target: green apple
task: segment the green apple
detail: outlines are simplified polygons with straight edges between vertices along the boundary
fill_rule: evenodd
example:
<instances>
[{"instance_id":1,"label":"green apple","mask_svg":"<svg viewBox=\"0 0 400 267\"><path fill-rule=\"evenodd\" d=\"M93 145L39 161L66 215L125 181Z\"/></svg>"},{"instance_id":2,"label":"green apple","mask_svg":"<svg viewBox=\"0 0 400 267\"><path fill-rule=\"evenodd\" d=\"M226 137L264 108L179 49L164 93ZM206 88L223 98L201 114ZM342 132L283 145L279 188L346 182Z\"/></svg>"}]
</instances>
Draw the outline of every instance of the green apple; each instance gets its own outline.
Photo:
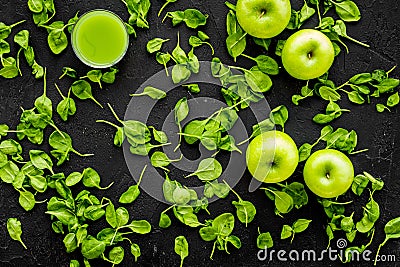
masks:
<instances>
[{"instance_id":1,"label":"green apple","mask_svg":"<svg viewBox=\"0 0 400 267\"><path fill-rule=\"evenodd\" d=\"M250 35L260 38L271 38L281 33L289 23L291 15L291 5L289 0L238 0L236 7L236 16L241 27Z\"/></svg>"},{"instance_id":2,"label":"green apple","mask_svg":"<svg viewBox=\"0 0 400 267\"><path fill-rule=\"evenodd\" d=\"M280 131L268 131L256 136L250 143L246 152L246 161L248 169L254 178L265 183L275 183L283 181L290 177L294 172L298 164L299 159L297 146L290 136Z\"/></svg>"},{"instance_id":3,"label":"green apple","mask_svg":"<svg viewBox=\"0 0 400 267\"><path fill-rule=\"evenodd\" d=\"M329 38L324 34L319 31L312 29L303 29L291 35L286 41L282 50L282 63L287 72L293 77L302 80L310 80L319 77L328 71L334 60L334 48Z\"/></svg>"},{"instance_id":4,"label":"green apple","mask_svg":"<svg viewBox=\"0 0 400 267\"><path fill-rule=\"evenodd\" d=\"M347 156L338 150L330 149L324 149L315 152L309 157L305 164L303 172L304 179L306 184L311 191L317 195L324 198L333 198L343 194L349 189L352 184L354 177L354 171L353 164Z\"/></svg>"}]
</instances>

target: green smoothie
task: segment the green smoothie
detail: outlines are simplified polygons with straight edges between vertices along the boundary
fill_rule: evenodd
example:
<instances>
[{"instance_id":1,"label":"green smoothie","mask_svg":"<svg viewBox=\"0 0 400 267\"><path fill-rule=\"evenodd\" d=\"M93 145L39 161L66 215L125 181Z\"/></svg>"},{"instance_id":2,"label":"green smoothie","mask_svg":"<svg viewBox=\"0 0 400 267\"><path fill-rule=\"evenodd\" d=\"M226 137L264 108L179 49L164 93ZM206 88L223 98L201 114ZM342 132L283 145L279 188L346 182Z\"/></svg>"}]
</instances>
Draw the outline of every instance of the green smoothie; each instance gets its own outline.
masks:
<instances>
[{"instance_id":1,"label":"green smoothie","mask_svg":"<svg viewBox=\"0 0 400 267\"><path fill-rule=\"evenodd\" d=\"M117 63L124 55L127 49L129 42L129 38L126 27L123 22L118 16L111 12L106 10L93 10L81 16L76 24L75 24L72 35L72 43L75 53L82 62L92 67L103 68L109 67Z\"/></svg>"}]
</instances>

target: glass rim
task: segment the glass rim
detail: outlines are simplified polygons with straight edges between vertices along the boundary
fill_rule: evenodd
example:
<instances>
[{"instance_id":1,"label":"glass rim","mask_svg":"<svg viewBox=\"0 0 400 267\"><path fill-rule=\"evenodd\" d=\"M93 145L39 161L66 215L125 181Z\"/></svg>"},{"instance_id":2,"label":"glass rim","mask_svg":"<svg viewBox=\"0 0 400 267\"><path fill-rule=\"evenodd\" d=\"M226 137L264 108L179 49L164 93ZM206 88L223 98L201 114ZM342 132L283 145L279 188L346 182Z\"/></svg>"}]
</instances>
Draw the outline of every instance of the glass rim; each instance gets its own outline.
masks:
<instances>
[{"instance_id":1,"label":"glass rim","mask_svg":"<svg viewBox=\"0 0 400 267\"><path fill-rule=\"evenodd\" d=\"M81 15L73 26L71 33L71 42L74 53L78 58L81 62L90 67L97 68L106 68L111 67L118 63L125 55L128 49L129 45L129 33L124 21L115 13L109 10L105 9L94 9L88 11ZM103 12L108 13L119 20L121 23L126 34L126 42L124 51L122 52L120 56L110 63L104 64L94 62L85 58L76 46L75 44L76 30L77 29L76 25L84 18L92 13L96 13L97 12Z\"/></svg>"}]
</instances>

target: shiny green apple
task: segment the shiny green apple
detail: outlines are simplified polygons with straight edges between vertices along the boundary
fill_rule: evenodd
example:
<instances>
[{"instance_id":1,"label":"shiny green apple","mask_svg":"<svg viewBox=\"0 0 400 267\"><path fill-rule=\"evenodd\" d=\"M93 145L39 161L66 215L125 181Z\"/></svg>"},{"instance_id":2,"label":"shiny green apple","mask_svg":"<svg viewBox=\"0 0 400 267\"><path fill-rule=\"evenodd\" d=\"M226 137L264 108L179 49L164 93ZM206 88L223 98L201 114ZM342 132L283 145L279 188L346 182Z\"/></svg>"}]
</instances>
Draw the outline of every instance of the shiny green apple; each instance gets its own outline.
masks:
<instances>
[{"instance_id":1,"label":"shiny green apple","mask_svg":"<svg viewBox=\"0 0 400 267\"><path fill-rule=\"evenodd\" d=\"M297 146L291 137L287 134L280 131L268 131L256 136L250 143L246 152L246 162L249 171L255 179L265 183L275 183L283 181L290 177L294 172L298 164L299 159Z\"/></svg>"},{"instance_id":2,"label":"shiny green apple","mask_svg":"<svg viewBox=\"0 0 400 267\"><path fill-rule=\"evenodd\" d=\"M271 38L281 33L289 23L291 15L291 5L289 0L238 0L236 7L236 15L239 23L242 29L250 35L260 38Z\"/></svg>"},{"instance_id":3,"label":"shiny green apple","mask_svg":"<svg viewBox=\"0 0 400 267\"><path fill-rule=\"evenodd\" d=\"M334 48L329 38L324 34L319 31L312 29L303 29L291 35L286 41L282 50L282 62L285 69L292 77L302 80L310 80L319 77L328 71L333 63L334 59Z\"/></svg>"},{"instance_id":4,"label":"shiny green apple","mask_svg":"<svg viewBox=\"0 0 400 267\"><path fill-rule=\"evenodd\" d=\"M353 164L347 156L338 150L330 149L324 149L315 152L309 157L305 164L303 172L305 183L312 192L317 195L324 198L333 198L343 194L351 187L354 177L354 171Z\"/></svg>"}]
</instances>

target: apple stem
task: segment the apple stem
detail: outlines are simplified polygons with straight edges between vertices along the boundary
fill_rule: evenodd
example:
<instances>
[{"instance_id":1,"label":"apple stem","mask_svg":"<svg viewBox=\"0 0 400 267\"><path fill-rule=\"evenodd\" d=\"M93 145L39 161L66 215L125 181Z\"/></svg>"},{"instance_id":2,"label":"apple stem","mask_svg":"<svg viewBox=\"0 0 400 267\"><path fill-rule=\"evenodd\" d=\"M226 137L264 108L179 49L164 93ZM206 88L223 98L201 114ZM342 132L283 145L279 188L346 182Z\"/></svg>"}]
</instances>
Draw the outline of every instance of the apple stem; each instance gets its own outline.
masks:
<instances>
[{"instance_id":1,"label":"apple stem","mask_svg":"<svg viewBox=\"0 0 400 267\"><path fill-rule=\"evenodd\" d=\"M262 13L260 14L259 19L265 15L266 11L267 10L262 10Z\"/></svg>"}]
</instances>

